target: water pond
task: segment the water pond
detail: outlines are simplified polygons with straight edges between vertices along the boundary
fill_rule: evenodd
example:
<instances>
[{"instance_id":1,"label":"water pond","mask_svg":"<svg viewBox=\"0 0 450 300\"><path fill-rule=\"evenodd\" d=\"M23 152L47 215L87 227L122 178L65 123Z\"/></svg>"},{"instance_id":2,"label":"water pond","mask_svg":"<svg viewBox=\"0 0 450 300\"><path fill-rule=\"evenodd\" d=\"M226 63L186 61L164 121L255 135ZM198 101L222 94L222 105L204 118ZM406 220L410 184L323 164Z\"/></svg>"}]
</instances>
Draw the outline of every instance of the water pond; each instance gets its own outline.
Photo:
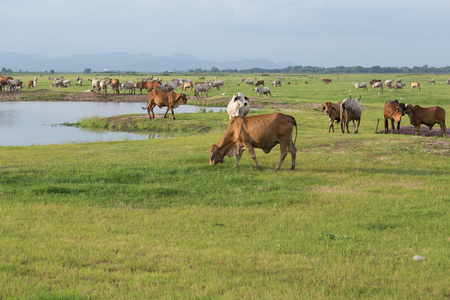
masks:
<instances>
[{"instance_id":1,"label":"water pond","mask_svg":"<svg viewBox=\"0 0 450 300\"><path fill-rule=\"evenodd\" d=\"M0 146L21 146L88 142L107 141L130 140L139 140L151 138L157 138L161 136L150 134L143 134L105 131L101 132L85 130L78 128L61 125L64 123L75 123L79 120L86 117L107 117L117 115L139 113L147 113L141 107L143 103L67 102L0 102ZM180 113L195 113L200 111L203 107L188 105L182 105L175 110L175 114ZM207 107L206 111L225 111L227 108L217 108ZM157 106L154 113L165 113L166 108L159 109Z\"/></svg>"}]
</instances>

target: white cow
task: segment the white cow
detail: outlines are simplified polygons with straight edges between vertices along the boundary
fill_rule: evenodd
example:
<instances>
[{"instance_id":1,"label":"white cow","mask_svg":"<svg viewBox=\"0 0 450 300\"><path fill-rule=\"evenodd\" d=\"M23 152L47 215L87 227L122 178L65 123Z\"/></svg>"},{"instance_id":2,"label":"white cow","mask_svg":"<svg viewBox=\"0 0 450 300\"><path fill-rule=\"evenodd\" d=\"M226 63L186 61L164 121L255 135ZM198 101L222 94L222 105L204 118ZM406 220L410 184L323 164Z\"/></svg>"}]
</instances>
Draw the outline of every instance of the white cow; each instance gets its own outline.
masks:
<instances>
[{"instance_id":1,"label":"white cow","mask_svg":"<svg viewBox=\"0 0 450 300\"><path fill-rule=\"evenodd\" d=\"M358 92L360 87L361 89L362 87L362 89L367 91L367 86L366 82L353 82L354 87L357 88Z\"/></svg>"},{"instance_id":2,"label":"white cow","mask_svg":"<svg viewBox=\"0 0 450 300\"><path fill-rule=\"evenodd\" d=\"M198 98L200 97L200 94L198 93L201 93L201 97L203 97L204 92L206 95L206 97L208 97L207 92L211 90L212 84L213 83L207 82L204 84L196 84L195 87L194 95Z\"/></svg>"},{"instance_id":3,"label":"white cow","mask_svg":"<svg viewBox=\"0 0 450 300\"><path fill-rule=\"evenodd\" d=\"M347 129L347 133L349 133L348 125L350 121L353 121L353 133L357 133L359 128L362 111L362 107L360 103L361 96L359 99L353 99L349 98L343 100L340 106L340 111L341 127L342 133L345 133L345 128ZM355 120L359 121L355 130Z\"/></svg>"},{"instance_id":4,"label":"white cow","mask_svg":"<svg viewBox=\"0 0 450 300\"><path fill-rule=\"evenodd\" d=\"M270 90L270 88L266 87L257 87L256 89L255 87L255 92L259 93L261 95L265 94L264 95L270 94L270 96L272 96Z\"/></svg>"},{"instance_id":5,"label":"white cow","mask_svg":"<svg viewBox=\"0 0 450 300\"><path fill-rule=\"evenodd\" d=\"M100 81L96 78L95 77L92 81L92 90L94 93L98 93L98 92L100 89Z\"/></svg>"},{"instance_id":6,"label":"white cow","mask_svg":"<svg viewBox=\"0 0 450 300\"><path fill-rule=\"evenodd\" d=\"M23 82L19 79L11 79L7 81L8 90L11 92L15 91L23 89L22 88Z\"/></svg>"},{"instance_id":7,"label":"white cow","mask_svg":"<svg viewBox=\"0 0 450 300\"><path fill-rule=\"evenodd\" d=\"M100 80L100 81L98 85L98 88L99 92L104 92L102 93L107 94L108 84L106 80L104 79Z\"/></svg>"},{"instance_id":8,"label":"white cow","mask_svg":"<svg viewBox=\"0 0 450 300\"><path fill-rule=\"evenodd\" d=\"M128 90L131 95L131 93L132 91L135 95L135 85L134 81L128 81L122 84L123 93L124 92L126 92Z\"/></svg>"},{"instance_id":9,"label":"white cow","mask_svg":"<svg viewBox=\"0 0 450 300\"><path fill-rule=\"evenodd\" d=\"M178 80L177 82L171 81L167 81L165 82L161 85L161 89L164 91L169 92L175 90L178 86Z\"/></svg>"},{"instance_id":10,"label":"white cow","mask_svg":"<svg viewBox=\"0 0 450 300\"><path fill-rule=\"evenodd\" d=\"M245 95L240 92L239 92L231 98L227 108L227 115L228 113L230 119L235 116L246 116L249 112L249 100Z\"/></svg>"}]
</instances>

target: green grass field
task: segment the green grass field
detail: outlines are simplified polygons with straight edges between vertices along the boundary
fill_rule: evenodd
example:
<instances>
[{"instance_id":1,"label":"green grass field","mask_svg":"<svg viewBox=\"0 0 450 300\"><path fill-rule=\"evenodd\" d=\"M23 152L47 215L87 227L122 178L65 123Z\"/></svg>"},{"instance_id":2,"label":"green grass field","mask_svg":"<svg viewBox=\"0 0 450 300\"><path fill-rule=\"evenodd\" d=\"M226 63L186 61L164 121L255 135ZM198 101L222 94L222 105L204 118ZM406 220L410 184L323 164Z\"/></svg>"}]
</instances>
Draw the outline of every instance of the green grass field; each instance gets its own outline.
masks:
<instances>
[{"instance_id":1,"label":"green grass field","mask_svg":"<svg viewBox=\"0 0 450 300\"><path fill-rule=\"evenodd\" d=\"M289 155L278 173L273 171L279 159L279 146L268 154L255 150L261 170L256 170L249 154L245 151L238 168L233 168L234 158L226 158L225 164L210 168L208 161L209 147L222 137L229 118L223 113L176 114L177 119L142 120L148 124L140 130L175 131L183 133L174 138L133 141L0 148L0 298L62 299L147 298L234 298L301 299L334 298L409 299L413 298L446 299L450 297L449 260L450 144L448 138L375 134L377 119L381 118L378 130L382 130L383 107L386 100L397 99L426 107L438 105L450 111L450 86L445 84L446 76L422 75L392 76L384 74L332 75L333 84L325 85L314 75L284 75L283 87L271 88L273 97L257 96L251 87L238 83L241 77L261 78L270 84L277 76L244 75L224 75L225 87L219 91L212 91L209 98L196 101L188 90L189 104L226 104L234 93L240 91L265 108L250 114L281 112L293 115L299 125L296 171L288 171L290 159ZM361 97L363 112L359 134L328 133L328 118L319 110L324 101L339 102L348 96ZM373 78L421 82L422 90L417 92L406 86L403 91L355 91L352 81L368 81ZM40 78L37 90L22 91L26 100L43 100L32 95L44 95L54 102L57 94L77 91L78 87L56 90L45 87ZM402 119L402 126L411 126L407 116ZM189 78L181 74L162 79ZM413 261L415 254L424 257L424 261ZM431 77L436 79L436 85L426 84ZM77 74L67 74L66 78L76 78Z\"/></svg>"}]
</instances>

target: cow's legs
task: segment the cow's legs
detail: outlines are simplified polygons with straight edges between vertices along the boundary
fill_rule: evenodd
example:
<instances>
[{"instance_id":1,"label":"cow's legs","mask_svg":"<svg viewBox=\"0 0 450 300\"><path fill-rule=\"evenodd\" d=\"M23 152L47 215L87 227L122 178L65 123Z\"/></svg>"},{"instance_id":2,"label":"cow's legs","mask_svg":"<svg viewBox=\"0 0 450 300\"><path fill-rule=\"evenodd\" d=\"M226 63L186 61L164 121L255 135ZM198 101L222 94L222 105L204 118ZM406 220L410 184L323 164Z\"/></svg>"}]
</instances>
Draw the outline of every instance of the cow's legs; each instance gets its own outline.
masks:
<instances>
[{"instance_id":1,"label":"cow's legs","mask_svg":"<svg viewBox=\"0 0 450 300\"><path fill-rule=\"evenodd\" d=\"M389 133L388 132L388 128L389 128L388 124L388 120L385 116L384 120L385 134Z\"/></svg>"},{"instance_id":2,"label":"cow's legs","mask_svg":"<svg viewBox=\"0 0 450 300\"><path fill-rule=\"evenodd\" d=\"M400 134L400 125L401 121L400 120L397 124L397 134Z\"/></svg>"},{"instance_id":3,"label":"cow's legs","mask_svg":"<svg viewBox=\"0 0 450 300\"><path fill-rule=\"evenodd\" d=\"M244 149L240 148L238 148L238 152L236 156L236 161L234 166L232 167L234 168L238 167L238 165L242 155Z\"/></svg>"},{"instance_id":4,"label":"cow's legs","mask_svg":"<svg viewBox=\"0 0 450 300\"><path fill-rule=\"evenodd\" d=\"M420 124L416 125L415 130L415 135L419 135L420 127L421 124L419 123Z\"/></svg>"},{"instance_id":5,"label":"cow's legs","mask_svg":"<svg viewBox=\"0 0 450 300\"><path fill-rule=\"evenodd\" d=\"M257 162L256 155L254 149L250 144L246 144L245 147L249 152L251 156L254 161L255 165L255 169L258 169L259 167L258 163Z\"/></svg>"},{"instance_id":6,"label":"cow's legs","mask_svg":"<svg viewBox=\"0 0 450 300\"><path fill-rule=\"evenodd\" d=\"M439 123L440 125L443 136L444 138L446 135L446 129L445 122L441 122L443 123Z\"/></svg>"},{"instance_id":7,"label":"cow's legs","mask_svg":"<svg viewBox=\"0 0 450 300\"><path fill-rule=\"evenodd\" d=\"M166 118L166 116L170 108L171 107L168 107L165 113L164 118ZM173 110L172 113L173 115Z\"/></svg>"}]
</instances>

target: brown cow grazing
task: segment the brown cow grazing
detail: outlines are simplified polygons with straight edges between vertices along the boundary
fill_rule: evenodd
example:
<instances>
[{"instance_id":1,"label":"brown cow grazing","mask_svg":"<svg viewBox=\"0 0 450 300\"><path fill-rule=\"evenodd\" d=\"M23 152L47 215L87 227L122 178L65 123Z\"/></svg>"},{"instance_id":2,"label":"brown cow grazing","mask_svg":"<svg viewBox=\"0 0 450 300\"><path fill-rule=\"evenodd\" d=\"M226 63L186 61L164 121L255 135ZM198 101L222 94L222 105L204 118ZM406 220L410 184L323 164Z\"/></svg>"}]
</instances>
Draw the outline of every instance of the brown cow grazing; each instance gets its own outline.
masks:
<instances>
[{"instance_id":1,"label":"brown cow grazing","mask_svg":"<svg viewBox=\"0 0 450 300\"><path fill-rule=\"evenodd\" d=\"M161 81L151 81L147 82L146 88L148 92L150 92L154 90L157 90L160 86L162 84Z\"/></svg>"},{"instance_id":2,"label":"brown cow grazing","mask_svg":"<svg viewBox=\"0 0 450 300\"><path fill-rule=\"evenodd\" d=\"M255 153L254 148L261 148L266 154L270 152L275 145L280 144L280 160L275 169L278 172L288 152L291 154L292 161L291 164L291 170L295 169L295 161L297 149L295 143L297 136L297 126L295 118L289 115L278 113L276 114L267 114L249 117L237 116L232 118L224 135L216 145L212 145L210 151L210 164L215 166L218 162L223 163L223 159L226 154L229 157L236 156L236 161L234 167L238 167L239 161L244 150L247 149L255 163L255 168L258 169L258 165ZM294 142L292 139L294 125L296 129L296 136Z\"/></svg>"},{"instance_id":3,"label":"brown cow grazing","mask_svg":"<svg viewBox=\"0 0 450 300\"><path fill-rule=\"evenodd\" d=\"M178 107L182 104L187 104L187 96L183 93L176 94L176 93L172 91L170 92L166 92L154 90L148 94L148 107L142 107L143 109L147 109L148 113L150 119L155 118L155 115L153 109L156 105L160 108L164 107L168 107L164 117L165 119L170 108L172 115L172 117L175 121L174 113L173 109Z\"/></svg>"},{"instance_id":4,"label":"brown cow grazing","mask_svg":"<svg viewBox=\"0 0 450 300\"><path fill-rule=\"evenodd\" d=\"M326 84L328 84L332 82L332 80L330 79L322 78L321 80Z\"/></svg>"},{"instance_id":5,"label":"brown cow grazing","mask_svg":"<svg viewBox=\"0 0 450 300\"><path fill-rule=\"evenodd\" d=\"M191 81L187 82L184 82L182 88L183 93L187 88L190 88L191 92L193 88L193 85Z\"/></svg>"},{"instance_id":6,"label":"brown cow grazing","mask_svg":"<svg viewBox=\"0 0 450 300\"><path fill-rule=\"evenodd\" d=\"M385 132L387 135L388 131L388 120L391 120L391 131L393 135L394 133L394 122L397 122L397 133L400 134L400 126L401 118L405 113L406 108L404 103L399 103L398 100L390 100L386 102L384 109L384 118Z\"/></svg>"},{"instance_id":7,"label":"brown cow grazing","mask_svg":"<svg viewBox=\"0 0 450 300\"><path fill-rule=\"evenodd\" d=\"M256 82L255 87L258 86L264 86L264 80L259 80L261 81L257 81L257 84Z\"/></svg>"},{"instance_id":8,"label":"brown cow grazing","mask_svg":"<svg viewBox=\"0 0 450 300\"><path fill-rule=\"evenodd\" d=\"M411 125L415 126L415 135L418 135L420 130L420 125L423 124L429 127L430 131L434 125L434 124L438 123L441 128L443 136L446 136L445 115L445 110L438 106L426 108L423 108L417 105L413 107L411 103L406 106L406 112L409 116Z\"/></svg>"},{"instance_id":9,"label":"brown cow grazing","mask_svg":"<svg viewBox=\"0 0 450 300\"><path fill-rule=\"evenodd\" d=\"M109 85L110 85L112 89L114 94L120 94L120 83L119 79L109 79L108 84Z\"/></svg>"},{"instance_id":10,"label":"brown cow grazing","mask_svg":"<svg viewBox=\"0 0 450 300\"><path fill-rule=\"evenodd\" d=\"M142 91L143 89L147 89L147 81L140 81L142 82L137 82L135 88L139 89L141 93L142 96Z\"/></svg>"},{"instance_id":11,"label":"brown cow grazing","mask_svg":"<svg viewBox=\"0 0 450 300\"><path fill-rule=\"evenodd\" d=\"M7 85L8 80L13 80L13 77L7 76L9 77L6 77L0 76L0 84L2 91Z\"/></svg>"},{"instance_id":12,"label":"brown cow grazing","mask_svg":"<svg viewBox=\"0 0 450 300\"><path fill-rule=\"evenodd\" d=\"M32 89L34 86L34 81L28 81L27 84L27 89L31 89L30 88Z\"/></svg>"},{"instance_id":13,"label":"brown cow grazing","mask_svg":"<svg viewBox=\"0 0 450 300\"><path fill-rule=\"evenodd\" d=\"M412 82L411 80L410 84L413 91L415 89L413 88L418 88L418 90L421 90L419 82Z\"/></svg>"},{"instance_id":14,"label":"brown cow grazing","mask_svg":"<svg viewBox=\"0 0 450 300\"><path fill-rule=\"evenodd\" d=\"M328 115L330 123L329 126L329 132L328 130L329 134L331 129L334 133L334 121L336 120L337 123L341 122L340 121L340 108L341 102L336 103L334 104L330 102L325 102L324 106L322 108L322 112L324 112Z\"/></svg>"}]
</instances>

